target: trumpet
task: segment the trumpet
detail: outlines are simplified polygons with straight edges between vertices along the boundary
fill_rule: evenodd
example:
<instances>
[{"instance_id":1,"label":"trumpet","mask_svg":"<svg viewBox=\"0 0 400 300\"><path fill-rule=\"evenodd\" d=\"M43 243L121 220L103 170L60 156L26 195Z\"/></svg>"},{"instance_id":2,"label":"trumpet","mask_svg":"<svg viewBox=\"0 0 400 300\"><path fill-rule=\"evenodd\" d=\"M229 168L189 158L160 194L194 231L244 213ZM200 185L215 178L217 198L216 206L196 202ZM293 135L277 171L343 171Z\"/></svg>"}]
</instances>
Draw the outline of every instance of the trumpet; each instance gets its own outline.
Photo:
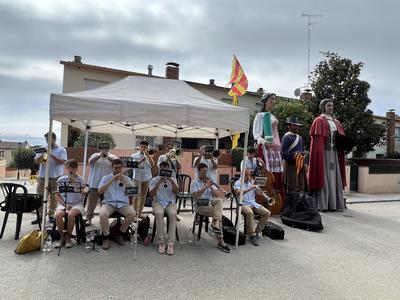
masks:
<instances>
[{"instance_id":1,"label":"trumpet","mask_svg":"<svg viewBox=\"0 0 400 300\"><path fill-rule=\"evenodd\" d=\"M213 151L212 155L214 158L218 158L221 154L221 151L217 149Z\"/></svg>"},{"instance_id":2,"label":"trumpet","mask_svg":"<svg viewBox=\"0 0 400 300\"><path fill-rule=\"evenodd\" d=\"M269 197L259 186L255 185L255 189L259 191L266 201L269 206L273 206L275 203L276 202L275 199Z\"/></svg>"},{"instance_id":3,"label":"trumpet","mask_svg":"<svg viewBox=\"0 0 400 300\"><path fill-rule=\"evenodd\" d=\"M45 152L42 157L42 163L44 163L44 165L47 161L48 156L47 152Z\"/></svg>"}]
</instances>

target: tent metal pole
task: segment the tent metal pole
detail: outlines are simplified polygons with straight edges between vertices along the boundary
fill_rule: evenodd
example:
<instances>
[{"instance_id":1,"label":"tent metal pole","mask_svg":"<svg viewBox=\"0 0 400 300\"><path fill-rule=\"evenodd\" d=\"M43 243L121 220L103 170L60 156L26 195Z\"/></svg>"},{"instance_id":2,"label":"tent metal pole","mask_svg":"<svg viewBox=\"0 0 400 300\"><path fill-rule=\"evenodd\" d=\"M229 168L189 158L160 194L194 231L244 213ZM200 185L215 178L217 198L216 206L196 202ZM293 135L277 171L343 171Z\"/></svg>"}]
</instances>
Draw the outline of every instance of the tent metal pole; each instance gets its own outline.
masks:
<instances>
[{"instance_id":1,"label":"tent metal pole","mask_svg":"<svg viewBox=\"0 0 400 300\"><path fill-rule=\"evenodd\" d=\"M245 168L242 168L241 175L241 179L240 177L241 182L241 186L240 193L238 208L238 216L237 214L238 221L236 225L236 235L235 246L236 250L238 248L240 223L239 218L241 215L241 207L243 199L243 192L244 182L245 172ZM246 157L246 150L248 147L248 141L249 131L246 131L245 134L244 149L243 154L242 161L245 161Z\"/></svg>"},{"instance_id":2,"label":"tent metal pole","mask_svg":"<svg viewBox=\"0 0 400 300\"><path fill-rule=\"evenodd\" d=\"M48 144L47 153L47 158L45 170L44 190L42 206L43 210L42 217L42 225L41 229L42 233L41 238L41 250L43 249L44 241L44 235L46 222L47 210L47 200L49 193L48 187L49 185L49 167L50 163L49 162L52 149L51 148L52 138L53 122L53 118L50 117L49 124L49 131L47 143Z\"/></svg>"},{"instance_id":3,"label":"tent metal pole","mask_svg":"<svg viewBox=\"0 0 400 300\"><path fill-rule=\"evenodd\" d=\"M86 183L86 173L87 159L88 141L89 132L90 126L91 125L88 120L85 132L85 138L84 151L83 168L83 174L82 174L85 181Z\"/></svg>"},{"instance_id":4,"label":"tent metal pole","mask_svg":"<svg viewBox=\"0 0 400 300\"><path fill-rule=\"evenodd\" d=\"M216 139L216 144L215 149L217 150L219 147L219 132L217 128ZM216 179L218 185L219 183L218 169L218 167L216 170ZM217 166L218 164L218 157L217 159Z\"/></svg>"}]
</instances>

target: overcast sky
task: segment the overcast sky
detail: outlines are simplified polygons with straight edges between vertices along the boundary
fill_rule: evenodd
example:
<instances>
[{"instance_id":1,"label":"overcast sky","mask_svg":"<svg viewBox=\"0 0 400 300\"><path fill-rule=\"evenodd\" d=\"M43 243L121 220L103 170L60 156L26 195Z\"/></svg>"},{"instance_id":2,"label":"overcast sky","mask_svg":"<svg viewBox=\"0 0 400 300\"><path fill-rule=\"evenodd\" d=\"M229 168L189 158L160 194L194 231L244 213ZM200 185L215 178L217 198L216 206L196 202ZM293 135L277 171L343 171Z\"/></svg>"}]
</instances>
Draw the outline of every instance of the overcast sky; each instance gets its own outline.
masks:
<instances>
[{"instance_id":1,"label":"overcast sky","mask_svg":"<svg viewBox=\"0 0 400 300\"><path fill-rule=\"evenodd\" d=\"M72 60L74 55L81 55L84 63L147 73L147 64L154 65L153 74L163 76L166 61L175 61L181 65L180 74L181 79L207 83L210 78L214 78L217 85L226 85L230 75L232 57L235 53L242 65L249 80L249 89L253 91L260 87L283 96L292 97L295 88L305 86L307 73L307 20L301 17L302 13L323 14L322 18L315 18L311 31L311 66L322 60L319 51L337 52L341 56L365 63L361 78L368 81L371 86L369 95L372 100L371 108L375 114L382 115L390 108L400 112L399 58L400 2L393 0L342 0L330 1L282 0L278 1L262 0L242 1L214 0L190 1L186 0L100 1L62 1L42 0L38 1L0 0L0 138L20 136L30 139L41 137L48 127L49 94L62 91L63 66L59 64L59 60Z\"/></svg>"}]
</instances>

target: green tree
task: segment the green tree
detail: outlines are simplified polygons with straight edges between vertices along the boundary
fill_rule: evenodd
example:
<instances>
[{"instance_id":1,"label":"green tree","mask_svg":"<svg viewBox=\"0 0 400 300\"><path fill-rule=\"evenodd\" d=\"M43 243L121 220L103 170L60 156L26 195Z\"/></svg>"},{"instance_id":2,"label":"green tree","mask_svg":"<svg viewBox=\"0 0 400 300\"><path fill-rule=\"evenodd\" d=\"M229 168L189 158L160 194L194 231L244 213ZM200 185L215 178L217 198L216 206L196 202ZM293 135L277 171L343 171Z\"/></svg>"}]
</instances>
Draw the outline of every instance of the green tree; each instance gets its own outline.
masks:
<instances>
[{"instance_id":1,"label":"green tree","mask_svg":"<svg viewBox=\"0 0 400 300\"><path fill-rule=\"evenodd\" d=\"M290 116L297 116L300 122L300 123L304 125L300 127L299 131L299 135L302 136L305 149L309 149L309 142L310 140L309 135L309 131L312 121L312 114L308 110L305 104L299 101L281 100L276 105L272 113L278 118L279 122L278 128L279 134L281 138L288 130L286 123L286 118Z\"/></svg>"},{"instance_id":2,"label":"green tree","mask_svg":"<svg viewBox=\"0 0 400 300\"><path fill-rule=\"evenodd\" d=\"M349 136L357 146L356 157L373 150L374 146L378 144L385 130L385 127L374 122L372 111L366 107L371 103L368 93L370 86L368 82L359 79L360 74L364 65L362 62L354 63L349 59L341 58L338 54L329 52L323 52L322 54L325 58L315 68L311 82L311 86L315 96L312 101L308 102L308 107L314 117L319 116L319 102L323 99L328 98L333 100L334 106L334 113L337 119L341 121L347 136Z\"/></svg>"},{"instance_id":3,"label":"green tree","mask_svg":"<svg viewBox=\"0 0 400 300\"><path fill-rule=\"evenodd\" d=\"M13 165L19 170L25 169L29 169L31 170L31 174L35 174L38 169L38 167L34 162L35 153L29 148L20 148L15 150L12 154L13 158Z\"/></svg>"},{"instance_id":4,"label":"green tree","mask_svg":"<svg viewBox=\"0 0 400 300\"><path fill-rule=\"evenodd\" d=\"M96 148L98 147L98 143L102 143L102 142L106 143L110 143L110 147L112 150L116 146L115 142L113 138L110 134L106 133L102 133L90 132L88 138L88 147L91 148ZM78 138L74 143L74 147L84 147L85 143L85 132L81 132L81 133Z\"/></svg>"}]
</instances>

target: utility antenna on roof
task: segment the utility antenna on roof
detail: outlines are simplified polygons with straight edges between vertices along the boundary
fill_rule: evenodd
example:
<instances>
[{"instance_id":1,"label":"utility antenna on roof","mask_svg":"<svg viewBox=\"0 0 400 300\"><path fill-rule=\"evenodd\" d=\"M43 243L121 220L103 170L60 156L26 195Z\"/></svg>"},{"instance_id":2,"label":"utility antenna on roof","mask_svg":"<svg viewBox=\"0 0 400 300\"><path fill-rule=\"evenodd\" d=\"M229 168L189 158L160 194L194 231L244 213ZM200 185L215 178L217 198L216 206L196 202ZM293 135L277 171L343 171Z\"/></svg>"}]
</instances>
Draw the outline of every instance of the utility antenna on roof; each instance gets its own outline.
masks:
<instances>
[{"instance_id":1,"label":"utility antenna on roof","mask_svg":"<svg viewBox=\"0 0 400 300\"><path fill-rule=\"evenodd\" d=\"M316 24L316 22L311 22L311 18L317 17L321 17L324 15L318 14L308 14L304 13L300 16L305 17L309 18L308 19L308 24L307 22L308 28L308 65L307 76L307 80L308 88L310 88L310 31L311 25Z\"/></svg>"}]
</instances>

